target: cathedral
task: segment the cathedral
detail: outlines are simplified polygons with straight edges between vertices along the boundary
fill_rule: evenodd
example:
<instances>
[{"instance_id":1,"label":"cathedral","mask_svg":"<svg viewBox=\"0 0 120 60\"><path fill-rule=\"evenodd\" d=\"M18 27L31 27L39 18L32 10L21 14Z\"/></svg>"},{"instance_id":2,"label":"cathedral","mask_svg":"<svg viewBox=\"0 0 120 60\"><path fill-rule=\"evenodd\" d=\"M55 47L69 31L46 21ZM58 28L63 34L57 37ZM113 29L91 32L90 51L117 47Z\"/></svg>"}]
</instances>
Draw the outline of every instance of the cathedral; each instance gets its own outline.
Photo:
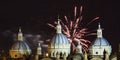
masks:
<instances>
[{"instance_id":1,"label":"cathedral","mask_svg":"<svg viewBox=\"0 0 120 60\"><path fill-rule=\"evenodd\" d=\"M19 28L18 37L17 41L18 39L18 41L12 45L10 50L9 51L10 59L13 60L18 60L16 59L23 60L116 60L118 59L114 59L110 58L112 52L112 48L108 40L106 40L103 36L101 26L102 25L98 24L97 35L96 39L93 41L88 50L88 52L84 52L82 51L82 47L80 43L80 41L79 41L77 46L76 48L76 52L73 54L70 53L71 50L70 49L71 44L69 42L66 36L66 34L65 36L62 32L62 27L58 18L58 22L56 26L56 33L53 37L50 42L50 44L48 44L48 52L44 53L42 53L42 48L40 42L38 42L38 46L36 50L36 54L35 52L34 55L31 56L32 52L32 51L25 41L24 42L23 34L21 30L21 28Z\"/></svg>"}]
</instances>

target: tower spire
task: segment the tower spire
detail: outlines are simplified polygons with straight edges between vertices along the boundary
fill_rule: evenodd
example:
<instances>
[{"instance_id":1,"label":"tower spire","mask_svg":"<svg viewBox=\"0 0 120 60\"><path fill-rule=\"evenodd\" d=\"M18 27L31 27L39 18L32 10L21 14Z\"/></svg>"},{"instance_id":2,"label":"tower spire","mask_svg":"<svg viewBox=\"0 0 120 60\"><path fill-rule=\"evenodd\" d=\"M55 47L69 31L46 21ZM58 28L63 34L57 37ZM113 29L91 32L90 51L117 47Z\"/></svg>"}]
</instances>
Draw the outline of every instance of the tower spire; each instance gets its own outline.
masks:
<instances>
[{"instance_id":1,"label":"tower spire","mask_svg":"<svg viewBox=\"0 0 120 60\"><path fill-rule=\"evenodd\" d=\"M41 48L40 41L38 41L37 53L37 55L41 55L42 53L41 52Z\"/></svg>"},{"instance_id":2,"label":"tower spire","mask_svg":"<svg viewBox=\"0 0 120 60\"><path fill-rule=\"evenodd\" d=\"M21 27L19 27L18 37L18 41L23 41L23 35L21 31Z\"/></svg>"},{"instance_id":3,"label":"tower spire","mask_svg":"<svg viewBox=\"0 0 120 60\"><path fill-rule=\"evenodd\" d=\"M98 25L98 29L101 29L101 26L99 22Z\"/></svg>"},{"instance_id":4,"label":"tower spire","mask_svg":"<svg viewBox=\"0 0 120 60\"><path fill-rule=\"evenodd\" d=\"M80 41L78 41L78 47L77 45L78 53L81 53L82 55L82 47L80 43Z\"/></svg>"},{"instance_id":5,"label":"tower spire","mask_svg":"<svg viewBox=\"0 0 120 60\"><path fill-rule=\"evenodd\" d=\"M40 42L39 40L38 45L40 48Z\"/></svg>"},{"instance_id":6,"label":"tower spire","mask_svg":"<svg viewBox=\"0 0 120 60\"><path fill-rule=\"evenodd\" d=\"M100 23L99 22L97 32L97 36L98 38L102 38L102 31Z\"/></svg>"},{"instance_id":7,"label":"tower spire","mask_svg":"<svg viewBox=\"0 0 120 60\"><path fill-rule=\"evenodd\" d=\"M58 14L58 23L56 27L56 31L57 29L56 33L61 33L61 28L59 16Z\"/></svg>"}]
</instances>

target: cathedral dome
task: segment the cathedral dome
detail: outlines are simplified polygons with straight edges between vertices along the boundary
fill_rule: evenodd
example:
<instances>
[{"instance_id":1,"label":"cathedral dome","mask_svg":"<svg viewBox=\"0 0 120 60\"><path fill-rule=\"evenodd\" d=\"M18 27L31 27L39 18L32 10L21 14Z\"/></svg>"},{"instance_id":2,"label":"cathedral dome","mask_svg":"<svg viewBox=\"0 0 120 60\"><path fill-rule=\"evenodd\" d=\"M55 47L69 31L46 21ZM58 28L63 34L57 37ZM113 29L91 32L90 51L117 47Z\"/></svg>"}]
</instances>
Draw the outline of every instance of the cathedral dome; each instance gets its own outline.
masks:
<instances>
[{"instance_id":1,"label":"cathedral dome","mask_svg":"<svg viewBox=\"0 0 120 60\"><path fill-rule=\"evenodd\" d=\"M53 37L52 42L52 44L69 44L69 42L67 38L64 34L60 33L58 34L57 34Z\"/></svg>"},{"instance_id":2,"label":"cathedral dome","mask_svg":"<svg viewBox=\"0 0 120 60\"><path fill-rule=\"evenodd\" d=\"M108 52L109 56L110 55L112 50L111 46L107 40L102 36L102 30L100 26L100 23L98 26L97 33L97 37L93 43L93 44L90 48L89 50L90 54L90 55L95 56L99 56L103 57L104 55L104 51Z\"/></svg>"},{"instance_id":3,"label":"cathedral dome","mask_svg":"<svg viewBox=\"0 0 120 60\"><path fill-rule=\"evenodd\" d=\"M56 57L57 55L55 54L60 53L60 56L63 57L63 55L65 52L67 57L70 53L70 44L66 36L62 33L62 29L60 23L60 21L58 21L58 23L56 27L56 33L54 37L53 37L49 47L48 46L51 57Z\"/></svg>"},{"instance_id":4,"label":"cathedral dome","mask_svg":"<svg viewBox=\"0 0 120 60\"><path fill-rule=\"evenodd\" d=\"M12 45L11 50L20 50L18 51L22 53L22 51L26 51L26 55L27 53L29 55L31 50L26 42L22 41L18 41Z\"/></svg>"},{"instance_id":5,"label":"cathedral dome","mask_svg":"<svg viewBox=\"0 0 120 60\"><path fill-rule=\"evenodd\" d=\"M95 46L109 46L110 45L108 41L104 38L103 37L101 38L96 38L96 39L93 44Z\"/></svg>"},{"instance_id":6,"label":"cathedral dome","mask_svg":"<svg viewBox=\"0 0 120 60\"><path fill-rule=\"evenodd\" d=\"M100 25L99 23L97 33L97 37L94 42L93 45L96 46L109 46L110 45L108 41L102 36L102 30Z\"/></svg>"},{"instance_id":7,"label":"cathedral dome","mask_svg":"<svg viewBox=\"0 0 120 60\"><path fill-rule=\"evenodd\" d=\"M11 58L21 58L29 56L31 52L31 50L25 41L23 41L23 35L21 31L21 29L19 29L18 37L18 41L12 45L11 49L10 50L10 54Z\"/></svg>"}]
</instances>

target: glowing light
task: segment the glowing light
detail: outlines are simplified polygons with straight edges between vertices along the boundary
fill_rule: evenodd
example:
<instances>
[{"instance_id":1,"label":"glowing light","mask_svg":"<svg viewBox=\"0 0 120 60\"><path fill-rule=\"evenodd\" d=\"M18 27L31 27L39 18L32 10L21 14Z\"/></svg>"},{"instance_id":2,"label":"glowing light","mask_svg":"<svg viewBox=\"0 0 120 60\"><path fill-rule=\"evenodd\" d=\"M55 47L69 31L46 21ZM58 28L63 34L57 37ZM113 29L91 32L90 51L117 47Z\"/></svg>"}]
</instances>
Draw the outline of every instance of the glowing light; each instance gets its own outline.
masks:
<instances>
[{"instance_id":1,"label":"glowing light","mask_svg":"<svg viewBox=\"0 0 120 60\"><path fill-rule=\"evenodd\" d=\"M46 53L46 57L50 56L48 55L50 54Z\"/></svg>"}]
</instances>

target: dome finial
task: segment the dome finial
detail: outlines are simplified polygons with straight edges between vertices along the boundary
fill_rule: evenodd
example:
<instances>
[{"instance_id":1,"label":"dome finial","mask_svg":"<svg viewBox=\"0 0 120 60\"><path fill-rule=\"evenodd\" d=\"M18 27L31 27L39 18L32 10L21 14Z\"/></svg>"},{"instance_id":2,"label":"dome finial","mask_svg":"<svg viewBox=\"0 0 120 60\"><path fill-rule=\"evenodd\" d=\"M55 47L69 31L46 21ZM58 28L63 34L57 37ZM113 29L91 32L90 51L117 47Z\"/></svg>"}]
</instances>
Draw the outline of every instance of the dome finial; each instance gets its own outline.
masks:
<instances>
[{"instance_id":1,"label":"dome finial","mask_svg":"<svg viewBox=\"0 0 120 60\"><path fill-rule=\"evenodd\" d=\"M58 24L60 24L60 20L59 13L57 19L58 17Z\"/></svg>"},{"instance_id":2,"label":"dome finial","mask_svg":"<svg viewBox=\"0 0 120 60\"><path fill-rule=\"evenodd\" d=\"M58 18L58 25L60 25L60 20Z\"/></svg>"},{"instance_id":3,"label":"dome finial","mask_svg":"<svg viewBox=\"0 0 120 60\"><path fill-rule=\"evenodd\" d=\"M101 28L101 26L99 22L98 27L100 30Z\"/></svg>"},{"instance_id":4,"label":"dome finial","mask_svg":"<svg viewBox=\"0 0 120 60\"><path fill-rule=\"evenodd\" d=\"M99 22L97 32L97 36L98 38L102 38L102 31L100 23Z\"/></svg>"},{"instance_id":5,"label":"dome finial","mask_svg":"<svg viewBox=\"0 0 120 60\"><path fill-rule=\"evenodd\" d=\"M19 32L21 32L21 27L19 27Z\"/></svg>"},{"instance_id":6,"label":"dome finial","mask_svg":"<svg viewBox=\"0 0 120 60\"><path fill-rule=\"evenodd\" d=\"M61 28L59 16L58 17L58 23L56 27L56 31L57 29L56 33L61 33Z\"/></svg>"},{"instance_id":7,"label":"dome finial","mask_svg":"<svg viewBox=\"0 0 120 60\"><path fill-rule=\"evenodd\" d=\"M40 48L40 41L38 41L38 45Z\"/></svg>"}]
</instances>

